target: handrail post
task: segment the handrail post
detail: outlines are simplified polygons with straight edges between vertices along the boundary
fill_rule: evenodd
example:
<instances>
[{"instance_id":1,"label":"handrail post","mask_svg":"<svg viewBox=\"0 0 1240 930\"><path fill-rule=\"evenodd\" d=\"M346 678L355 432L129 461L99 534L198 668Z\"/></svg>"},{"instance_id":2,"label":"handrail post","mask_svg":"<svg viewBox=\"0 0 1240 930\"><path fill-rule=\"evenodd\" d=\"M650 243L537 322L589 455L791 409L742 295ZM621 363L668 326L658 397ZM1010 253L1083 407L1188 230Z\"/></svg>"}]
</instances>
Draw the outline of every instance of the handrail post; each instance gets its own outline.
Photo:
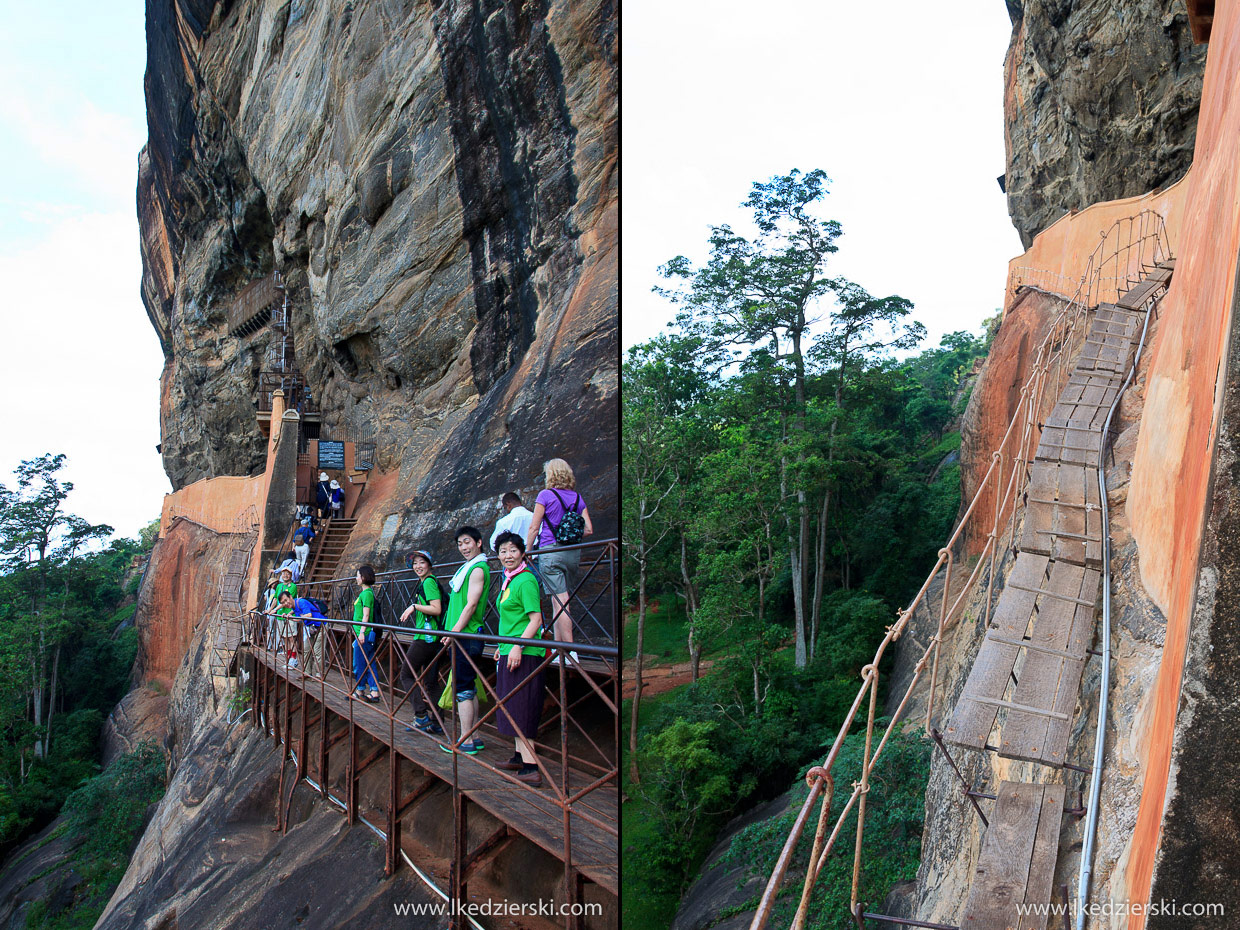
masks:
<instances>
[{"instance_id":1,"label":"handrail post","mask_svg":"<svg viewBox=\"0 0 1240 930\"><path fill-rule=\"evenodd\" d=\"M926 734L930 732L936 692L938 670L941 642L947 617L953 561L952 551L946 548L939 551L940 559L946 557L945 577L939 621L934 641L934 653L929 695L926 714L925 726ZM867 735L867 748L869 739Z\"/></svg>"},{"instance_id":2,"label":"handrail post","mask_svg":"<svg viewBox=\"0 0 1240 930\"><path fill-rule=\"evenodd\" d=\"M864 749L857 823L857 829L851 890L850 906L854 914L858 912L859 883L867 797L869 788L870 762L874 721L876 710L879 674L877 664L873 664L868 667L872 679L865 745Z\"/></svg>"},{"instance_id":3,"label":"handrail post","mask_svg":"<svg viewBox=\"0 0 1240 930\"><path fill-rule=\"evenodd\" d=\"M990 559L984 615L985 626L989 627L993 589L999 535L1000 515L1002 504L1003 453L999 451L992 453L992 459L997 467L995 490L995 510L991 533L989 534L990 554Z\"/></svg>"}]
</instances>

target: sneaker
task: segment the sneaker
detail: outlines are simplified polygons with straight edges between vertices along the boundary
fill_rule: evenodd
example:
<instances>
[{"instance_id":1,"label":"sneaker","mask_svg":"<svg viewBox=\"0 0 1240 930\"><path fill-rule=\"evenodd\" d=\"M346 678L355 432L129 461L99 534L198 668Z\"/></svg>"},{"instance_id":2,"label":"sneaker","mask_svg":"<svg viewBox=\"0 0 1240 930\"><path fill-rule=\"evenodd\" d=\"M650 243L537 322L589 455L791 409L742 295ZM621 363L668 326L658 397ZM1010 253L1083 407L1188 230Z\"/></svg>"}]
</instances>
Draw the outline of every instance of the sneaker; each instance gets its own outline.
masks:
<instances>
[{"instance_id":1,"label":"sneaker","mask_svg":"<svg viewBox=\"0 0 1240 930\"><path fill-rule=\"evenodd\" d=\"M466 741L457 744L456 749L465 754L475 755L483 749L482 745L476 740ZM441 750L448 753L453 752L453 747L446 744L440 744Z\"/></svg>"},{"instance_id":2,"label":"sneaker","mask_svg":"<svg viewBox=\"0 0 1240 930\"><path fill-rule=\"evenodd\" d=\"M288 666L291 668L299 668L298 658L294 657L289 660Z\"/></svg>"},{"instance_id":3,"label":"sneaker","mask_svg":"<svg viewBox=\"0 0 1240 930\"><path fill-rule=\"evenodd\" d=\"M510 771L519 771L525 766L519 754L514 754L510 761L498 763L496 766L498 769Z\"/></svg>"},{"instance_id":4,"label":"sneaker","mask_svg":"<svg viewBox=\"0 0 1240 930\"><path fill-rule=\"evenodd\" d=\"M578 654L576 651L570 650L568 654L571 661L575 666L580 666L580 659Z\"/></svg>"},{"instance_id":5,"label":"sneaker","mask_svg":"<svg viewBox=\"0 0 1240 930\"><path fill-rule=\"evenodd\" d=\"M435 721L429 717L423 718L415 718L414 726L409 728L432 735L442 735L444 732L443 728Z\"/></svg>"}]
</instances>

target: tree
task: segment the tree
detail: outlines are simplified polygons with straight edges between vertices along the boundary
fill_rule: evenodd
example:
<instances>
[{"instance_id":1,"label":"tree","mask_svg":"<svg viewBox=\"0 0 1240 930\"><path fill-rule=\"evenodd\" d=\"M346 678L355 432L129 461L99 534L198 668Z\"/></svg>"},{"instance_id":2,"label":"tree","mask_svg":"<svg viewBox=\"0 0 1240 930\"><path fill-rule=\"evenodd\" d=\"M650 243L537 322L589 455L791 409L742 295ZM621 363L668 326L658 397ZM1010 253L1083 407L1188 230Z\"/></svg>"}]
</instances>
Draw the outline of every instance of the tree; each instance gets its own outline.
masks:
<instances>
[{"instance_id":1,"label":"tree","mask_svg":"<svg viewBox=\"0 0 1240 930\"><path fill-rule=\"evenodd\" d=\"M111 536L111 526L93 524L63 511L63 505L74 484L60 481L59 473L65 462L64 454L47 454L21 463L16 470L17 488L10 490L0 483L0 565L12 577L30 609L25 628L16 631L11 643L22 655L35 734L34 758L42 757L47 751L61 656L61 645L72 624L72 601L66 580L63 592L50 591L51 573L90 542Z\"/></svg>"},{"instance_id":2,"label":"tree","mask_svg":"<svg viewBox=\"0 0 1240 930\"><path fill-rule=\"evenodd\" d=\"M637 762L637 741L639 712L643 686L644 638L648 606L647 594L652 552L672 530L672 524L659 515L679 480L662 434L665 424L672 422L661 409L655 385L664 379L650 376L649 368L657 365L656 361L646 358L642 348L636 347L623 367L622 420L623 537L625 555L636 564L638 572L638 608L632 713L629 736L631 779L635 784L641 783Z\"/></svg>"},{"instance_id":3,"label":"tree","mask_svg":"<svg viewBox=\"0 0 1240 930\"><path fill-rule=\"evenodd\" d=\"M826 264L842 231L837 221L820 218L813 209L827 194L828 177L819 169L805 174L796 170L755 185L744 205L751 210L758 234L751 241L725 225L711 228L707 263L696 268L683 256L674 257L659 272L675 284L655 290L681 307L676 323L686 332L741 355L741 369L761 373L772 382L780 432L778 454L780 496L786 507L783 523L793 596L796 665L805 668L810 654L806 625L807 600L811 600L815 625L821 598L830 502L830 471L835 434L830 426L825 466L818 460L820 441L809 429L812 404L809 389L811 341L817 357L835 362L835 407L839 410L850 365L856 356L880 350L912 347L925 332L918 324L898 326L913 306L901 297L873 298L856 284L826 275ZM812 598L807 598L807 581L811 560L811 488L824 479L828 482L819 513L813 564L816 581ZM833 313L823 314L820 304L833 295L839 305ZM815 341L811 327L825 319L827 331ZM888 339L874 335L891 324L898 328Z\"/></svg>"}]
</instances>

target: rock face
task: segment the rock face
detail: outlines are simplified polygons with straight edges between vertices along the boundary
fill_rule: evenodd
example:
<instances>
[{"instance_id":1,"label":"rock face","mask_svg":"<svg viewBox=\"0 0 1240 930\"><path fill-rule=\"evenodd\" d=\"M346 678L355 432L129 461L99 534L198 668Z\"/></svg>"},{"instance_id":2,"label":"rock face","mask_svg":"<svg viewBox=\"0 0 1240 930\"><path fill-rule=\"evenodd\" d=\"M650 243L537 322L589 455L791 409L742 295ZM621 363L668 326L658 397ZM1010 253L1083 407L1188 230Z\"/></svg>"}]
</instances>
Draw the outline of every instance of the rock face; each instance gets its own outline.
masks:
<instances>
[{"instance_id":1,"label":"rock face","mask_svg":"<svg viewBox=\"0 0 1240 930\"><path fill-rule=\"evenodd\" d=\"M1014 28L1005 63L1005 135L1007 158L1005 182L1009 213L1026 249L1036 234L1066 212L1095 202L1137 195L1181 178L1192 161L1206 46L1193 45L1184 4L1178 0L1143 0L1118 7L1081 0L1006 0Z\"/></svg>"},{"instance_id":2,"label":"rock face","mask_svg":"<svg viewBox=\"0 0 1240 930\"><path fill-rule=\"evenodd\" d=\"M227 312L247 283L278 268L288 285L295 358L323 415L323 436L376 439L380 471L400 471L393 498L450 523L449 515L536 478L543 459L570 457L596 511L614 510L617 409L617 12L611 2L346 0L323 3L204 0L147 0L149 141L139 165L138 208L142 234L144 304L165 350L161 411L164 464L176 488L206 476L251 473L263 464L264 442L255 419L256 379L272 336L269 329L236 338L228 333Z\"/></svg>"}]
</instances>

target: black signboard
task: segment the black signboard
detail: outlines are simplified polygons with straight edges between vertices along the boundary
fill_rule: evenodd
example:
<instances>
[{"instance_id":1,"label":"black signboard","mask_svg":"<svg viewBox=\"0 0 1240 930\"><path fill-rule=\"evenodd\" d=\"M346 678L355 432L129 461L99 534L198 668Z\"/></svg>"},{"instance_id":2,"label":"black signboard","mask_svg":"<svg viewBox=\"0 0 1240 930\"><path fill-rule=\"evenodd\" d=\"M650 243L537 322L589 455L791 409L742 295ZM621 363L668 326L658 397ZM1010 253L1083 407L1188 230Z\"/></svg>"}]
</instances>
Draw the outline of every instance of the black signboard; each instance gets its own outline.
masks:
<instances>
[{"instance_id":1,"label":"black signboard","mask_svg":"<svg viewBox=\"0 0 1240 930\"><path fill-rule=\"evenodd\" d=\"M345 454L344 441L334 441L318 440L318 468L323 469L332 469L343 470L345 466Z\"/></svg>"}]
</instances>

